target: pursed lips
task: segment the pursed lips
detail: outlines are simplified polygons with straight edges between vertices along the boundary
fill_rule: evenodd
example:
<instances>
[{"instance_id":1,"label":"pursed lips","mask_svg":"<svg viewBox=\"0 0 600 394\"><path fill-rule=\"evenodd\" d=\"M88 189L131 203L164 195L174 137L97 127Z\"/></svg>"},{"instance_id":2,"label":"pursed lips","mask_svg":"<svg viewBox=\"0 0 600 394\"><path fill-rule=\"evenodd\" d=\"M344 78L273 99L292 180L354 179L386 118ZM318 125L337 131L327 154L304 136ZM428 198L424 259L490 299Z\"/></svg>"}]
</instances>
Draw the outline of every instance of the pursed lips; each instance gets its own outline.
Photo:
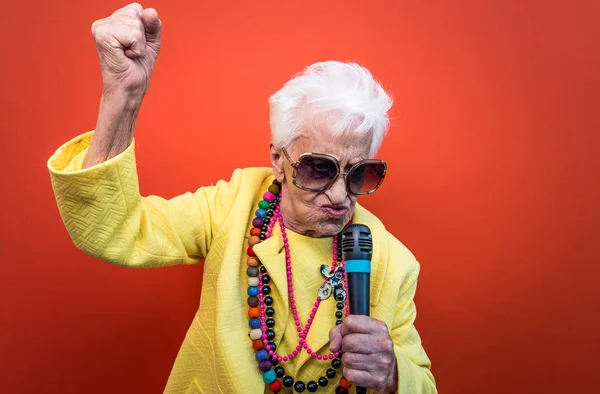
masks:
<instances>
[{"instance_id":1,"label":"pursed lips","mask_svg":"<svg viewBox=\"0 0 600 394\"><path fill-rule=\"evenodd\" d=\"M321 207L331 216L337 219L341 218L345 215L348 210L346 207L337 205L325 205Z\"/></svg>"}]
</instances>

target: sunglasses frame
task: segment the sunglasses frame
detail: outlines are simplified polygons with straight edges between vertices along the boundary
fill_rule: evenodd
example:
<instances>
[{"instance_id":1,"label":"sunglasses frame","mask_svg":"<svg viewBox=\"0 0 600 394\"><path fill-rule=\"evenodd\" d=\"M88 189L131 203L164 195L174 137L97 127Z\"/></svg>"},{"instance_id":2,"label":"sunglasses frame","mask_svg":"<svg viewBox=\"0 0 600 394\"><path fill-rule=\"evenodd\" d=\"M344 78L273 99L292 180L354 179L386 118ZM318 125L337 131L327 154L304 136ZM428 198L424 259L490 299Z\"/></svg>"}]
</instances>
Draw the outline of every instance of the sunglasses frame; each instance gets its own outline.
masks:
<instances>
[{"instance_id":1,"label":"sunglasses frame","mask_svg":"<svg viewBox=\"0 0 600 394\"><path fill-rule=\"evenodd\" d=\"M349 171L341 171L337 158L328 154L307 152L300 155L298 161L294 162L284 147L282 149L283 153L293 169L292 177L293 183L295 186L303 190L317 192L322 192L328 190L335 182L340 175L344 176L345 183L347 192L353 195L366 195L374 193L379 188L383 181L387 172L387 164L384 160L368 159L362 160L352 166ZM297 169L301 163L302 159L306 157L315 157L329 159L335 164L337 171L337 175L332 179L322 188L307 188L297 183ZM351 191L348 178L347 176L359 166L366 164L378 164L383 165L383 173L380 180L374 188L367 192L361 193L355 193Z\"/></svg>"}]
</instances>

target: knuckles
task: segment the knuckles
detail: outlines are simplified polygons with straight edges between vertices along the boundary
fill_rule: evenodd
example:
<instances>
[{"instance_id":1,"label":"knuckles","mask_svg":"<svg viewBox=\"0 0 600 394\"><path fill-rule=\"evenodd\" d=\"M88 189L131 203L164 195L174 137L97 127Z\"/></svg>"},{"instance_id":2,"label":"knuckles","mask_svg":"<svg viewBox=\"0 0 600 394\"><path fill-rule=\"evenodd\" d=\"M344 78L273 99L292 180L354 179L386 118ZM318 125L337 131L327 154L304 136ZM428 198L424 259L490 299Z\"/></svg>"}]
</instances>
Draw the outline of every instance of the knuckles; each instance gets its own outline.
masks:
<instances>
[{"instance_id":1,"label":"knuckles","mask_svg":"<svg viewBox=\"0 0 600 394\"><path fill-rule=\"evenodd\" d=\"M140 42L144 41L145 36L143 22L140 20L130 19L132 20L122 19L111 20L109 19L102 19L94 22L91 27L92 35L96 42L103 42L110 37L126 38L132 41L136 41Z\"/></svg>"},{"instance_id":2,"label":"knuckles","mask_svg":"<svg viewBox=\"0 0 600 394\"><path fill-rule=\"evenodd\" d=\"M350 354L342 354L342 360L344 364L343 375L351 384L370 388L371 390L380 391L387 389L389 384L389 378L393 373L391 370L394 364L390 357L379 355L372 357L369 362L370 368L355 367L357 358ZM366 371L370 371L366 375Z\"/></svg>"},{"instance_id":3,"label":"knuckles","mask_svg":"<svg viewBox=\"0 0 600 394\"><path fill-rule=\"evenodd\" d=\"M98 28L102 23L103 19L99 19L99 20L94 21L91 26L91 32L94 37L95 37L97 33L96 33Z\"/></svg>"},{"instance_id":4,"label":"knuckles","mask_svg":"<svg viewBox=\"0 0 600 394\"><path fill-rule=\"evenodd\" d=\"M123 31L130 35L135 34L141 36L145 30L141 15L133 14L120 14L118 15L114 15L107 18L97 20L92 23L91 27L91 31L94 38L99 38L105 35L109 35L114 34L118 31Z\"/></svg>"},{"instance_id":5,"label":"knuckles","mask_svg":"<svg viewBox=\"0 0 600 394\"><path fill-rule=\"evenodd\" d=\"M388 333L388 328L386 324L382 321L377 319L373 319L377 332L381 333L386 332L384 333Z\"/></svg>"},{"instance_id":6,"label":"knuckles","mask_svg":"<svg viewBox=\"0 0 600 394\"><path fill-rule=\"evenodd\" d=\"M342 339L341 344L341 351L344 352L350 350L352 347L352 342L353 344L352 338L348 336L344 336Z\"/></svg>"},{"instance_id":7,"label":"knuckles","mask_svg":"<svg viewBox=\"0 0 600 394\"><path fill-rule=\"evenodd\" d=\"M374 385L373 389L380 390L382 390L386 388L387 387L386 380L384 376L380 374L378 374L375 379Z\"/></svg>"},{"instance_id":8,"label":"knuckles","mask_svg":"<svg viewBox=\"0 0 600 394\"><path fill-rule=\"evenodd\" d=\"M127 15L134 16L136 15L141 16L142 13L144 9L142 5L136 2L134 2L114 12L113 15Z\"/></svg>"},{"instance_id":9,"label":"knuckles","mask_svg":"<svg viewBox=\"0 0 600 394\"><path fill-rule=\"evenodd\" d=\"M360 383L362 383L357 380L357 375L356 370L347 367L343 367L343 375L346 380L350 383L354 385L360 385Z\"/></svg>"},{"instance_id":10,"label":"knuckles","mask_svg":"<svg viewBox=\"0 0 600 394\"><path fill-rule=\"evenodd\" d=\"M393 354L394 352L394 344L392 340L389 337L385 339L382 344L382 350L389 354Z\"/></svg>"},{"instance_id":11,"label":"knuckles","mask_svg":"<svg viewBox=\"0 0 600 394\"><path fill-rule=\"evenodd\" d=\"M353 357L351 353L343 353L341 358L342 360L343 365L345 365L349 366L353 365L355 357Z\"/></svg>"}]
</instances>

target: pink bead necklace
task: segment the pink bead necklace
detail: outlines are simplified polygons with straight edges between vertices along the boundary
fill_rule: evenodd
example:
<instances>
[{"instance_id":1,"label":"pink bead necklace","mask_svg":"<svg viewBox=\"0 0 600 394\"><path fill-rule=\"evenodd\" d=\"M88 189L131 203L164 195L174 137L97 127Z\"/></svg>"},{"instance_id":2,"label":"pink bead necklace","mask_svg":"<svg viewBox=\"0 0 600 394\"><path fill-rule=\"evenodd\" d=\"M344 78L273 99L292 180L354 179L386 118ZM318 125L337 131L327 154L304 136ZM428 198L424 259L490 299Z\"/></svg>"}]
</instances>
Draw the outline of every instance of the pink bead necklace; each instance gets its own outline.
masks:
<instances>
[{"instance_id":1,"label":"pink bead necklace","mask_svg":"<svg viewBox=\"0 0 600 394\"><path fill-rule=\"evenodd\" d=\"M303 330L302 328L295 302L293 286L290 249L285 227L279 206L278 204L266 235L268 240L271 236L275 222L278 222L281 230L286 258L286 272L287 276L289 300L299 339L299 343L294 351L286 356L280 356L270 349L269 342L267 338L267 330L264 297L262 290L263 282L259 280L259 284L261 291L259 294L261 317L261 327L263 334L262 336L265 347L268 351L269 355L281 362L285 362L292 359L304 348L313 358L322 359L330 359L341 356L339 352L334 353L322 354L313 351L306 341L307 336L322 299L317 297L308 320ZM338 237L333 238L332 270L336 270L337 262ZM345 267L343 259L340 263L343 271ZM349 307L346 303L346 317L349 313ZM346 278L343 274L344 284L347 289ZM325 280L323 285L327 285L327 280Z\"/></svg>"},{"instance_id":2,"label":"pink bead necklace","mask_svg":"<svg viewBox=\"0 0 600 394\"><path fill-rule=\"evenodd\" d=\"M336 324L341 324L344 316L349 314L346 292L347 287L344 262L338 236L333 236L333 256L331 266L321 264L320 271L324 278L324 282L319 289L317 298L305 325L301 324L295 300L289 243L283 218L280 210L281 192L280 183L274 180L259 202L252 224L247 253L248 294L250 337L253 343L259 370L270 391L277 394L284 387L290 388L299 393L304 391L315 392L321 387L326 387L335 378L342 365L339 352L333 353L318 353L309 346L307 338L321 301L333 297L336 302ZM254 245L271 237L276 222L279 224L285 251L288 296L299 340L298 344L291 353L283 356L276 353L275 334L275 311L271 294L270 278L265 266L261 263L253 249ZM294 359L304 349L310 356L319 360L328 360L332 366L325 371L325 375L306 383L287 375L281 363ZM351 385L342 375L335 390L336 394L347 394Z\"/></svg>"}]
</instances>

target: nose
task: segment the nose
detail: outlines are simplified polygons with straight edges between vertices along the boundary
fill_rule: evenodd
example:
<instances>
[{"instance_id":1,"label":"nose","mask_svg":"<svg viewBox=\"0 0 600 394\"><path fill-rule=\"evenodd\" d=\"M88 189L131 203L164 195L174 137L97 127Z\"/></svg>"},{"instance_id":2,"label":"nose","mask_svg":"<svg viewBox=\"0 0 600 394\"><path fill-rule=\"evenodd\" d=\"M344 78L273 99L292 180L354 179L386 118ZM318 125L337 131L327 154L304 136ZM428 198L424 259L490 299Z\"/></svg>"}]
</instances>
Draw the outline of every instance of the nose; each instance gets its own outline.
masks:
<instances>
[{"instance_id":1,"label":"nose","mask_svg":"<svg viewBox=\"0 0 600 394\"><path fill-rule=\"evenodd\" d=\"M346 187L346 182L344 174L340 174L334 182L326 192L329 199L333 205L343 205L348 195Z\"/></svg>"}]
</instances>

